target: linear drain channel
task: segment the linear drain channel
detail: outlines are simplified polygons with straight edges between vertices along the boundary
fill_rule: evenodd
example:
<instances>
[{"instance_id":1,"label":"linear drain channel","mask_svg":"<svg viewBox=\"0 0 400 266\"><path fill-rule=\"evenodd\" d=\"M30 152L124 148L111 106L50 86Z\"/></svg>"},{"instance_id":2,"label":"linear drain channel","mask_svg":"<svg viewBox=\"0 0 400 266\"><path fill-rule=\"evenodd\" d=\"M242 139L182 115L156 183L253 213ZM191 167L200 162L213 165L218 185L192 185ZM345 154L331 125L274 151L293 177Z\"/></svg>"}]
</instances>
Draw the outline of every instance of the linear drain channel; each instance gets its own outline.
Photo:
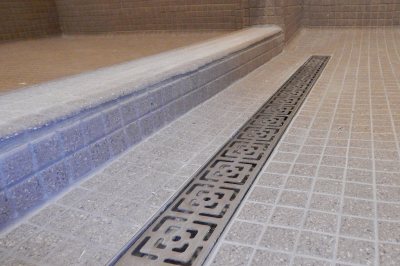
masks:
<instances>
[{"instance_id":1,"label":"linear drain channel","mask_svg":"<svg viewBox=\"0 0 400 266\"><path fill-rule=\"evenodd\" d=\"M289 124L328 62L330 57L324 56L313 56L294 73L286 82L246 123L218 152L215 156L192 177L185 187L181 189L153 219L110 264L112 265L181 265L185 266L200 265L204 262L251 186Z\"/></svg>"}]
</instances>

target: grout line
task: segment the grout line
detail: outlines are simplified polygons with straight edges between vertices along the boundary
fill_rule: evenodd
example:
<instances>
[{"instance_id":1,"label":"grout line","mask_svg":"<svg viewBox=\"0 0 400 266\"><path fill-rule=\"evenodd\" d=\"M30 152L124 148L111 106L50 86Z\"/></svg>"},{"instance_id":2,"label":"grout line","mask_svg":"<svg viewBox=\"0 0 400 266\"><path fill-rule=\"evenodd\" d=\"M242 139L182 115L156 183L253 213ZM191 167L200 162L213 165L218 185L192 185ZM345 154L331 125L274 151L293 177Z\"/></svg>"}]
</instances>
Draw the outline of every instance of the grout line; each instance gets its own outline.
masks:
<instances>
[{"instance_id":1,"label":"grout line","mask_svg":"<svg viewBox=\"0 0 400 266\"><path fill-rule=\"evenodd\" d=\"M371 49L372 35L370 31L369 33L368 50L367 48L368 56L367 55L368 60L367 66L368 76L369 98L370 104L369 112L370 118L370 124L372 136L372 142L373 140L372 147L373 161L372 165L373 169L373 179L374 211L374 235L375 239L374 244L374 261L375 265L379 266L379 261L378 240L379 238L378 233L377 210L377 200L376 175L375 171L376 165L375 154L374 135L373 116L373 112L372 107L373 109L372 99L371 76Z\"/></svg>"}]
</instances>

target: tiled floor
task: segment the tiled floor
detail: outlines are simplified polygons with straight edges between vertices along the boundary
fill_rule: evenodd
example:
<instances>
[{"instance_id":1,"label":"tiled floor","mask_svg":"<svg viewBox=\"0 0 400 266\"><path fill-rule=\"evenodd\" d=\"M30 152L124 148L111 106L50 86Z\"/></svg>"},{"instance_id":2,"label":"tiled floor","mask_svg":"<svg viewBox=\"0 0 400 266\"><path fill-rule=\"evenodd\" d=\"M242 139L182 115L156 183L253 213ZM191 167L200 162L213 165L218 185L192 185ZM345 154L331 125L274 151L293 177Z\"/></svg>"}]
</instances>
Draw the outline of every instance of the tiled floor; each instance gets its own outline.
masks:
<instances>
[{"instance_id":1,"label":"tiled floor","mask_svg":"<svg viewBox=\"0 0 400 266\"><path fill-rule=\"evenodd\" d=\"M282 54L129 151L103 170L89 177L63 195L0 236L1 265L101 265L111 258L118 250L145 222L229 137L311 54L329 54L333 56L330 62L253 187L209 259L209 265L400 265L400 66L400 28L388 29L360 29L304 30L293 40Z\"/></svg>"},{"instance_id":2,"label":"tiled floor","mask_svg":"<svg viewBox=\"0 0 400 266\"><path fill-rule=\"evenodd\" d=\"M0 44L0 93L8 92L18 88L72 75L123 62L136 59L209 39L225 33L223 32L185 32L181 33L135 33L100 35L83 35L56 37L10 42Z\"/></svg>"}]
</instances>

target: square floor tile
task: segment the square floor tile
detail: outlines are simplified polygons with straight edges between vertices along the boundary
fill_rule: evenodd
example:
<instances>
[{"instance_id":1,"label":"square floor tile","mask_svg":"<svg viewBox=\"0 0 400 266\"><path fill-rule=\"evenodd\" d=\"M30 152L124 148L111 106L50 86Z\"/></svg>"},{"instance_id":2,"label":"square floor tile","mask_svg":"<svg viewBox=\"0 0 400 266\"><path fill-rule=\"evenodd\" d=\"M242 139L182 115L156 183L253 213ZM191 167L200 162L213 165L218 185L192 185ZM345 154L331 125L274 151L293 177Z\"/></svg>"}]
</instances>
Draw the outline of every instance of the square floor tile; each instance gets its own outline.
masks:
<instances>
[{"instance_id":1,"label":"square floor tile","mask_svg":"<svg viewBox=\"0 0 400 266\"><path fill-rule=\"evenodd\" d=\"M373 217L375 216L375 212L374 203L371 201L354 199L352 198L344 198L343 203L343 213L345 214L364 217Z\"/></svg>"},{"instance_id":2,"label":"square floor tile","mask_svg":"<svg viewBox=\"0 0 400 266\"><path fill-rule=\"evenodd\" d=\"M307 214L305 223L304 228L309 230L328 233L335 233L336 231L338 219L337 215L320 212L313 211L309 211Z\"/></svg>"},{"instance_id":3,"label":"square floor tile","mask_svg":"<svg viewBox=\"0 0 400 266\"><path fill-rule=\"evenodd\" d=\"M219 249L212 262L211 263L212 266L221 266L230 265L239 266L243 266L247 265L250 259L253 250L252 248L236 245L228 244L224 243Z\"/></svg>"},{"instance_id":4,"label":"square floor tile","mask_svg":"<svg viewBox=\"0 0 400 266\"><path fill-rule=\"evenodd\" d=\"M297 254L303 254L317 257L328 258L332 258L334 250L335 242L335 238L332 236L323 234L308 232L302 232L299 241L297 249Z\"/></svg>"},{"instance_id":5,"label":"square floor tile","mask_svg":"<svg viewBox=\"0 0 400 266\"><path fill-rule=\"evenodd\" d=\"M288 189L304 191L309 191L311 188L312 183L313 179L308 177L293 176L289 176L286 183L285 188Z\"/></svg>"},{"instance_id":6,"label":"square floor tile","mask_svg":"<svg viewBox=\"0 0 400 266\"><path fill-rule=\"evenodd\" d=\"M282 251L288 252L293 250L295 244L296 238L299 232L298 230L289 229L277 227L272 227L268 226L266 230L262 238L261 237L260 245L269 249L277 250Z\"/></svg>"},{"instance_id":7,"label":"square floor tile","mask_svg":"<svg viewBox=\"0 0 400 266\"><path fill-rule=\"evenodd\" d=\"M265 223L270 215L271 214L272 206L259 203L245 203L245 204L240 211L238 218L243 220L254 221L262 223Z\"/></svg>"},{"instance_id":8,"label":"square floor tile","mask_svg":"<svg viewBox=\"0 0 400 266\"><path fill-rule=\"evenodd\" d=\"M399 244L400 242L400 222L393 222L379 221L378 224L378 230L379 240L389 242L393 242Z\"/></svg>"},{"instance_id":9,"label":"square floor tile","mask_svg":"<svg viewBox=\"0 0 400 266\"><path fill-rule=\"evenodd\" d=\"M312 209L329 212L338 212L340 208L340 205L341 201L339 196L320 194L314 193L311 198L310 207Z\"/></svg>"},{"instance_id":10,"label":"square floor tile","mask_svg":"<svg viewBox=\"0 0 400 266\"><path fill-rule=\"evenodd\" d=\"M233 223L226 236L225 240L236 242L240 244L248 244L255 245L258 239L260 238L263 227L263 226L257 224L245 222L241 222L237 221Z\"/></svg>"},{"instance_id":11,"label":"square floor tile","mask_svg":"<svg viewBox=\"0 0 400 266\"><path fill-rule=\"evenodd\" d=\"M276 199L278 195L278 190L264 187L257 186L252 190L250 195L248 199L252 201L257 201L255 202L263 203L274 204Z\"/></svg>"},{"instance_id":12,"label":"square floor tile","mask_svg":"<svg viewBox=\"0 0 400 266\"><path fill-rule=\"evenodd\" d=\"M255 266L264 266L268 265L279 266L289 266L290 264L290 256L286 254L282 253L269 251L265 250L257 250L250 264L250 265Z\"/></svg>"},{"instance_id":13,"label":"square floor tile","mask_svg":"<svg viewBox=\"0 0 400 266\"><path fill-rule=\"evenodd\" d=\"M297 207L305 207L307 202L308 196L308 194L304 192L300 192L284 190L282 193L278 202L278 204L283 205Z\"/></svg>"},{"instance_id":14,"label":"square floor tile","mask_svg":"<svg viewBox=\"0 0 400 266\"><path fill-rule=\"evenodd\" d=\"M374 221L372 220L362 218L346 216L343 216L341 222L340 234L347 236L351 236L361 238L372 240L375 238L374 233L375 233L374 226Z\"/></svg>"},{"instance_id":15,"label":"square floor tile","mask_svg":"<svg viewBox=\"0 0 400 266\"><path fill-rule=\"evenodd\" d=\"M378 247L379 251L379 259L380 265L391 266L396 266L400 265L400 245L394 244L390 244L380 243Z\"/></svg>"},{"instance_id":16,"label":"square floor tile","mask_svg":"<svg viewBox=\"0 0 400 266\"><path fill-rule=\"evenodd\" d=\"M271 219L271 224L276 225L292 227L296 228L301 226L301 222L304 214L303 210L286 207L276 207L276 208L273 213Z\"/></svg>"},{"instance_id":17,"label":"square floor tile","mask_svg":"<svg viewBox=\"0 0 400 266\"><path fill-rule=\"evenodd\" d=\"M374 243L366 241L349 239L345 238L340 238L338 245L337 256L340 261L347 262L356 263L366 265L373 265L375 257L375 250Z\"/></svg>"}]
</instances>

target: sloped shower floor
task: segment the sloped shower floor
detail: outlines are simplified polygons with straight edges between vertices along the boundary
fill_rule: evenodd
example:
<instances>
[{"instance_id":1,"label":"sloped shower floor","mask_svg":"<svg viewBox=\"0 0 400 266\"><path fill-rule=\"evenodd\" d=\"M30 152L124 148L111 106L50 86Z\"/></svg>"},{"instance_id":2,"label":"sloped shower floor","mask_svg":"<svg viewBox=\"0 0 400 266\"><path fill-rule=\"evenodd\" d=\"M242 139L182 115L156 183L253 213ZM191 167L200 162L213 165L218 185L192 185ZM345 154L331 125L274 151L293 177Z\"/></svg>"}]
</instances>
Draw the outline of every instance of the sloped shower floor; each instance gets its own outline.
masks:
<instances>
[{"instance_id":1,"label":"sloped shower floor","mask_svg":"<svg viewBox=\"0 0 400 266\"><path fill-rule=\"evenodd\" d=\"M84 180L66 193L0 236L0 256L2 265L12 265L17 262L23 265L101 265L107 262L199 167L267 100L311 54L332 55L331 60L288 129L226 230L206 264L213 265L400 265L400 32L399 28L381 29L305 29L291 42L283 53L127 152L104 169Z\"/></svg>"}]
</instances>

